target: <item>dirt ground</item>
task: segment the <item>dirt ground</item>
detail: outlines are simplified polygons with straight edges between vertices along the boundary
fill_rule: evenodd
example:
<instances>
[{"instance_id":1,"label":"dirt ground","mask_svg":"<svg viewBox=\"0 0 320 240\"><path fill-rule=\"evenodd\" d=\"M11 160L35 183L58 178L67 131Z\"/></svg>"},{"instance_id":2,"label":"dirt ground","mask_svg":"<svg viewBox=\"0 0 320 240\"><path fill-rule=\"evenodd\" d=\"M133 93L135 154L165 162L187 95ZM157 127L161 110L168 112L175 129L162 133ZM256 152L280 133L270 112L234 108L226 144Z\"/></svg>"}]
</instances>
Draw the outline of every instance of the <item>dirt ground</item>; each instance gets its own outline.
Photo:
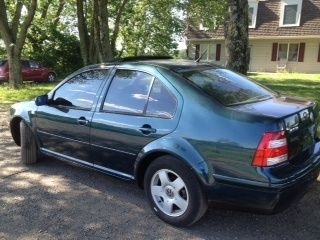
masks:
<instances>
[{"instance_id":1,"label":"dirt ground","mask_svg":"<svg viewBox=\"0 0 320 240\"><path fill-rule=\"evenodd\" d=\"M266 239L300 239L311 240L320 238L320 177L313 188L298 204L279 214L270 216L234 211L217 209L212 205L204 217L192 227L179 229L165 224L154 215L149 207L143 191L134 185L90 170L69 165L47 157L37 164L26 167L19 163L19 148L14 144L8 131L7 108L2 106L0 110L0 240L9 239L147 239Z\"/></svg>"}]
</instances>

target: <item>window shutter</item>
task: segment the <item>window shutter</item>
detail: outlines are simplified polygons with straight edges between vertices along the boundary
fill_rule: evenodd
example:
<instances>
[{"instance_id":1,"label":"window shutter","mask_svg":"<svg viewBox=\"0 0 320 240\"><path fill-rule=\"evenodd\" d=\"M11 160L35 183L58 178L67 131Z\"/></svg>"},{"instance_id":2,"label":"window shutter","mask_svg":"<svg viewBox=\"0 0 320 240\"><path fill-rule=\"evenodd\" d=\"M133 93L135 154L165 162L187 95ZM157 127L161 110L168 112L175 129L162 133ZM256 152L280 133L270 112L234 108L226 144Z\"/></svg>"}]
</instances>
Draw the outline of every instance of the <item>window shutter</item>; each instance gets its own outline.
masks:
<instances>
[{"instance_id":1,"label":"window shutter","mask_svg":"<svg viewBox=\"0 0 320 240\"><path fill-rule=\"evenodd\" d=\"M277 59L278 45L278 43L273 43L272 48L272 52L271 61L276 61Z\"/></svg>"},{"instance_id":2,"label":"window shutter","mask_svg":"<svg viewBox=\"0 0 320 240\"><path fill-rule=\"evenodd\" d=\"M304 60L305 47L305 43L300 43L299 50L298 62L303 62Z\"/></svg>"},{"instance_id":3,"label":"window shutter","mask_svg":"<svg viewBox=\"0 0 320 240\"><path fill-rule=\"evenodd\" d=\"M200 56L200 45L198 44L196 45L195 46L195 60L199 58Z\"/></svg>"},{"instance_id":4,"label":"window shutter","mask_svg":"<svg viewBox=\"0 0 320 240\"><path fill-rule=\"evenodd\" d=\"M318 57L318 62L320 62L320 44L319 44Z\"/></svg>"},{"instance_id":5,"label":"window shutter","mask_svg":"<svg viewBox=\"0 0 320 240\"><path fill-rule=\"evenodd\" d=\"M221 57L221 44L216 44L216 61L220 61Z\"/></svg>"}]
</instances>

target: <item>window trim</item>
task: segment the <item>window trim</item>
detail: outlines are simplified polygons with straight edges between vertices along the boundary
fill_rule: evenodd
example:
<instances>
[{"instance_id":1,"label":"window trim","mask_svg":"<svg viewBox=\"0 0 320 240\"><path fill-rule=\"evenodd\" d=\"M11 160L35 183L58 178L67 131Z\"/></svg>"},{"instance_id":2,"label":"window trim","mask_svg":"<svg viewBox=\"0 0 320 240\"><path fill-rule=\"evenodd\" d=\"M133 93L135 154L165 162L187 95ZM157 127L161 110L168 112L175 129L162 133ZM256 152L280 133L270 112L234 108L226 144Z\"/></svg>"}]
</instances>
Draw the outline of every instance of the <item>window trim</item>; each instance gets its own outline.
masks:
<instances>
[{"instance_id":1,"label":"window trim","mask_svg":"<svg viewBox=\"0 0 320 240\"><path fill-rule=\"evenodd\" d=\"M287 46L286 60L289 62L298 62L299 55L300 49L300 43L294 42L290 43L280 43L282 42L278 43L277 52L277 56L276 60L279 61L280 61L279 56L279 51L280 45L284 45L286 44ZM289 55L290 45L292 44L296 44L298 45L297 58L295 61L291 60L289 60Z\"/></svg>"},{"instance_id":2,"label":"window trim","mask_svg":"<svg viewBox=\"0 0 320 240\"><path fill-rule=\"evenodd\" d=\"M300 26L301 15L302 5L302 0L282 0L281 3L280 15L280 19L279 26L282 27L289 27ZM296 23L292 24L284 24L284 14L285 6L287 6L288 5L297 5Z\"/></svg>"},{"instance_id":3,"label":"window trim","mask_svg":"<svg viewBox=\"0 0 320 240\"><path fill-rule=\"evenodd\" d=\"M85 111L94 111L94 110L96 106L97 99L100 97L101 93L101 89L103 88L104 84L107 80L108 79L113 67L108 67L110 68L94 68L85 70L81 72L77 72L74 74L73 74L60 83L53 91L48 94L50 99L48 105L52 107L56 107L62 109L71 109ZM54 98L57 90L59 90L62 86L75 77L86 72L92 71L96 71L94 70L106 70L109 72L108 73L102 81L102 82L93 101L91 108L84 108L82 107L72 106L58 105L54 104Z\"/></svg>"},{"instance_id":4,"label":"window trim","mask_svg":"<svg viewBox=\"0 0 320 240\"><path fill-rule=\"evenodd\" d=\"M153 118L168 119L174 119L176 115L178 108L179 103L177 98L175 94L164 84L162 80L158 78L149 72L138 69L132 69L119 67L115 69L115 70L110 78L110 80L107 87L104 91L103 97L101 103L97 112L104 113L118 114L132 116L149 117ZM145 73L151 75L153 78L148 91L148 95L147 100L142 113L137 113L120 111L112 110L104 110L103 107L111 86L113 80L118 70L137 71ZM156 79L157 79L166 87L170 94L174 97L176 104L176 108L174 113L172 117L170 118L163 117L158 115L146 114L147 107L149 102L149 98L152 90L153 85Z\"/></svg>"},{"instance_id":5,"label":"window trim","mask_svg":"<svg viewBox=\"0 0 320 240\"><path fill-rule=\"evenodd\" d=\"M248 0L248 12L250 7L251 8L252 6L253 10L252 19L251 23L248 22L248 27L254 29L256 26L257 15L258 5L258 1L256 0Z\"/></svg>"}]
</instances>

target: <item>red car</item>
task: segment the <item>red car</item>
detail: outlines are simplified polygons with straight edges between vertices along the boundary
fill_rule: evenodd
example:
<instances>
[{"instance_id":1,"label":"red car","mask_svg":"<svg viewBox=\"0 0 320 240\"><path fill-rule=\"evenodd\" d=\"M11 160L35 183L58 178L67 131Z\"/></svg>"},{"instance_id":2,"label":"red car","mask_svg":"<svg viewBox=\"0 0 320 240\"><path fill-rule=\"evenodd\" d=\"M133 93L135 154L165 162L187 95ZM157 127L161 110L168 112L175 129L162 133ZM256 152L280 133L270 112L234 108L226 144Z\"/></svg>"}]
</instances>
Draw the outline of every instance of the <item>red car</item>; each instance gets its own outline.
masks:
<instances>
[{"instance_id":1,"label":"red car","mask_svg":"<svg viewBox=\"0 0 320 240\"><path fill-rule=\"evenodd\" d=\"M55 80L56 76L56 74L52 69L45 67L38 63L34 61L24 60L21 61L22 69L22 76L24 81L45 82L51 82ZM8 81L9 79L9 68L8 61L6 60L0 60L0 82Z\"/></svg>"}]
</instances>

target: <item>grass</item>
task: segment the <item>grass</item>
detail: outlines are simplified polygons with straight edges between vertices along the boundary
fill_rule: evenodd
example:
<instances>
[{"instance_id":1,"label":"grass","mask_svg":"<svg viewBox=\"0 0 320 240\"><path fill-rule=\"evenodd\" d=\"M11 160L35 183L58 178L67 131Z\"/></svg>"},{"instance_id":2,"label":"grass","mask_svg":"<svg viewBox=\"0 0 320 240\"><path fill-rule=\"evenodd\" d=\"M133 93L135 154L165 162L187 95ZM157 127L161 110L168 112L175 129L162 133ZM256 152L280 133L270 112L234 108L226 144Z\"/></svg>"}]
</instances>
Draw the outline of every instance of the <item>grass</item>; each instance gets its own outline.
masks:
<instances>
[{"instance_id":1,"label":"grass","mask_svg":"<svg viewBox=\"0 0 320 240\"><path fill-rule=\"evenodd\" d=\"M287 96L299 97L310 100L316 101L320 104L320 74L312 74L290 73L250 73L249 75L251 78L264 85Z\"/></svg>"},{"instance_id":2,"label":"grass","mask_svg":"<svg viewBox=\"0 0 320 240\"><path fill-rule=\"evenodd\" d=\"M10 88L7 84L4 84L0 85L0 104L10 104L22 101L25 101L33 99L38 96L48 93L57 83L24 83L22 87L19 89L14 89Z\"/></svg>"},{"instance_id":3,"label":"grass","mask_svg":"<svg viewBox=\"0 0 320 240\"><path fill-rule=\"evenodd\" d=\"M320 74L280 73L250 73L249 76L253 79L262 84L285 95L304 98L306 99L318 101L320 104ZM0 104L11 104L17 102L29 100L33 99L37 96L42 95L50 91L57 83L25 83L20 89L16 90L9 88L7 84L0 85Z\"/></svg>"}]
</instances>

